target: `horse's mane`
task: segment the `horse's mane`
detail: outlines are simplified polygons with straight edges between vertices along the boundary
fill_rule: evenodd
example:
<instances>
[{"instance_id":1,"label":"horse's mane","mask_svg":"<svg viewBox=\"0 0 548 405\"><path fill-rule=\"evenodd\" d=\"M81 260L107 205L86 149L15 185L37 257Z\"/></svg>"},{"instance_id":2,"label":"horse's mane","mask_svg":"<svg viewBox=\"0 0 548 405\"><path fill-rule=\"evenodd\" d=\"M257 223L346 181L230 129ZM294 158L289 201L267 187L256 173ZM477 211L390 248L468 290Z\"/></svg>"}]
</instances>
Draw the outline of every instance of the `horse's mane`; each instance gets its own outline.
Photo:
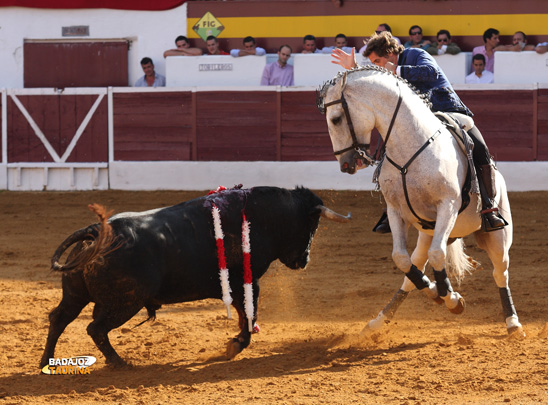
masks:
<instances>
[{"instance_id":1,"label":"horse's mane","mask_svg":"<svg viewBox=\"0 0 548 405\"><path fill-rule=\"evenodd\" d=\"M431 109L432 105L428 98L427 94L422 93L414 86L405 79L399 76L394 74L386 69L375 65L367 65L365 66L359 66L344 72L338 72L334 78L323 83L323 85L316 91L317 106L321 113L325 115L325 98L328 89L336 84L341 79L345 76L358 72L379 72L385 74L387 74L408 86L414 93L418 95L421 100L426 104L429 109Z\"/></svg>"}]
</instances>

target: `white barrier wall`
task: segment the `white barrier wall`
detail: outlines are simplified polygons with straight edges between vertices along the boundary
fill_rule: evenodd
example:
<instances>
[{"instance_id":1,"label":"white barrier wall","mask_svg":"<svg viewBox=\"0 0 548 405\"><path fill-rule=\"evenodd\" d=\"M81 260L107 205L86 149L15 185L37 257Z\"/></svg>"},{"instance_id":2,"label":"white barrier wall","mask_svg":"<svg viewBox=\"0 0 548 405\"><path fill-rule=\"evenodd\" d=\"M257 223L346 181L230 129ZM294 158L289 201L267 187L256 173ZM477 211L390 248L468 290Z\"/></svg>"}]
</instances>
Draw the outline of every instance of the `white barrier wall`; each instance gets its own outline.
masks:
<instances>
[{"instance_id":1,"label":"white barrier wall","mask_svg":"<svg viewBox=\"0 0 548 405\"><path fill-rule=\"evenodd\" d=\"M0 25L0 59L2 63L2 75L0 75L0 88L23 88L23 78L24 70L23 49L25 40L42 40L68 42L85 40L90 41L109 39L127 40L131 42L128 52L128 77L130 87L144 73L139 62L144 57L152 57L157 72L164 74L164 64L163 51L175 48L174 40L177 36L186 34L187 3L172 9L163 11L143 11L100 9L45 9L18 7L2 7ZM62 36L62 27L76 26L89 26L89 36Z\"/></svg>"},{"instance_id":2,"label":"white barrier wall","mask_svg":"<svg viewBox=\"0 0 548 405\"><path fill-rule=\"evenodd\" d=\"M447 77L451 84L464 84L466 75L470 72L471 68L472 54L469 52L461 52L460 54L454 55L445 54L445 55L434 56L434 58Z\"/></svg>"},{"instance_id":3,"label":"white barrier wall","mask_svg":"<svg viewBox=\"0 0 548 405\"><path fill-rule=\"evenodd\" d=\"M339 71L344 71L345 69L338 65L331 63L332 58L331 58L330 54L294 54L294 77L296 86L318 86L336 76Z\"/></svg>"},{"instance_id":4,"label":"white barrier wall","mask_svg":"<svg viewBox=\"0 0 548 405\"><path fill-rule=\"evenodd\" d=\"M300 185L313 189L354 190L374 190L373 175L375 167L369 167L359 171L354 175L341 172L337 160L332 161L314 162L151 162L126 162L114 161L109 164L109 183L111 189L130 190L205 190L214 189L221 185L230 187L236 184L243 184L245 188L262 185L290 188ZM509 191L548 191L548 162L497 162L497 167L504 176Z\"/></svg>"},{"instance_id":5,"label":"white barrier wall","mask_svg":"<svg viewBox=\"0 0 548 405\"><path fill-rule=\"evenodd\" d=\"M220 56L171 56L166 58L166 76L167 86L259 86L264 68L266 64L266 56L253 56L237 57L218 55Z\"/></svg>"},{"instance_id":6,"label":"white barrier wall","mask_svg":"<svg viewBox=\"0 0 548 405\"><path fill-rule=\"evenodd\" d=\"M494 83L515 84L544 83L548 83L548 53L542 54L538 54L534 51L525 51L523 52L496 52L494 64Z\"/></svg>"}]
</instances>

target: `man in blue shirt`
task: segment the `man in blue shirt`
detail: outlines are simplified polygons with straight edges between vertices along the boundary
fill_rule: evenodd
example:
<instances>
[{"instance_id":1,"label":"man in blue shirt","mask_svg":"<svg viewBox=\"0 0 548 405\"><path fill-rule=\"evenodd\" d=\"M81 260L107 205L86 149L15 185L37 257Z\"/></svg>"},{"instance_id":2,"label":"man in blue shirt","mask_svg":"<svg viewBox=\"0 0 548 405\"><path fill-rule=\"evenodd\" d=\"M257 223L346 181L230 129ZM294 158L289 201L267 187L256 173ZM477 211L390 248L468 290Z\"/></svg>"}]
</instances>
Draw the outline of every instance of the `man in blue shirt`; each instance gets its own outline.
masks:
<instances>
[{"instance_id":1,"label":"man in blue shirt","mask_svg":"<svg viewBox=\"0 0 548 405\"><path fill-rule=\"evenodd\" d=\"M145 75L138 79L135 83L134 87L161 87L166 86L166 81L165 77L155 72L153 63L151 58L145 56L140 62Z\"/></svg>"},{"instance_id":2,"label":"man in blue shirt","mask_svg":"<svg viewBox=\"0 0 548 405\"><path fill-rule=\"evenodd\" d=\"M470 116L474 115L463 103L453 89L446 76L431 55L419 48L405 48L399 45L389 32L382 32L371 37L363 54L375 65L385 68L407 80L422 93L428 95L433 111L450 112L457 112ZM473 159L478 173L478 179L483 189L482 198L482 215L486 221L488 231L500 229L507 224L498 213L498 209L493 206L496 192L494 168L488 148L479 130L474 126L468 133L474 141ZM350 69L357 66L353 48L350 54L336 48L332 54L335 63L345 68ZM390 232L387 218L381 218L374 231L380 233Z\"/></svg>"}]
</instances>

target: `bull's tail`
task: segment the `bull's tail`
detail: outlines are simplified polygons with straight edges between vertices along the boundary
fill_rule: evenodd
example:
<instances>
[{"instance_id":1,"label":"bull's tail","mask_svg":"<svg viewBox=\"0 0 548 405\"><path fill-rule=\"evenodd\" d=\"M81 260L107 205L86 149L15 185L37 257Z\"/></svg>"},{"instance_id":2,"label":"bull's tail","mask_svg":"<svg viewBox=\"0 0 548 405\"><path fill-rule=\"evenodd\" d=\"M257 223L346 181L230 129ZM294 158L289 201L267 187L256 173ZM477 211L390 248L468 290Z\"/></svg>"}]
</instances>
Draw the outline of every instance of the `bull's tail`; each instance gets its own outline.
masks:
<instances>
[{"instance_id":1,"label":"bull's tail","mask_svg":"<svg viewBox=\"0 0 548 405\"><path fill-rule=\"evenodd\" d=\"M119 247L114 245L115 238L113 234L112 227L107 221L113 211L107 212L105 207L97 204L91 204L87 207L98 216L100 223L79 230L70 235L56 250L51 260L51 269L55 271L71 271L79 268L83 268L102 261L106 254ZM83 243L80 250L70 254L65 264L61 265L59 261L64 252L72 245L79 242Z\"/></svg>"}]
</instances>

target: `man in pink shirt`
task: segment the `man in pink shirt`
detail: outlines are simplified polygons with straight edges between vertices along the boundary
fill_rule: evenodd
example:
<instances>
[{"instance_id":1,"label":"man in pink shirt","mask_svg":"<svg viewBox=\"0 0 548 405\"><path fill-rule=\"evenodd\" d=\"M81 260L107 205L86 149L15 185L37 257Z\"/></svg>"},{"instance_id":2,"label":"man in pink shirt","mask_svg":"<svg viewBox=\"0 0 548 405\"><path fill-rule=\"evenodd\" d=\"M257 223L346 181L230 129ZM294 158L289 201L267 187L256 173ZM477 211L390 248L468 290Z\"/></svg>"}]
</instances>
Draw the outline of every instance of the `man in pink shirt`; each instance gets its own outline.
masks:
<instances>
[{"instance_id":1,"label":"man in pink shirt","mask_svg":"<svg viewBox=\"0 0 548 405\"><path fill-rule=\"evenodd\" d=\"M291 56L292 48L288 45L283 45L279 48L278 55L278 60L265 66L261 81L261 85L270 85L293 86L294 82L293 66L287 63Z\"/></svg>"},{"instance_id":2,"label":"man in pink shirt","mask_svg":"<svg viewBox=\"0 0 548 405\"><path fill-rule=\"evenodd\" d=\"M499 44L499 31L493 28L490 28L485 31L483 35L484 45L473 48L473 55L480 54L484 55L486 63L485 64L485 70L489 71L494 73L494 65L495 49Z\"/></svg>"}]
</instances>

